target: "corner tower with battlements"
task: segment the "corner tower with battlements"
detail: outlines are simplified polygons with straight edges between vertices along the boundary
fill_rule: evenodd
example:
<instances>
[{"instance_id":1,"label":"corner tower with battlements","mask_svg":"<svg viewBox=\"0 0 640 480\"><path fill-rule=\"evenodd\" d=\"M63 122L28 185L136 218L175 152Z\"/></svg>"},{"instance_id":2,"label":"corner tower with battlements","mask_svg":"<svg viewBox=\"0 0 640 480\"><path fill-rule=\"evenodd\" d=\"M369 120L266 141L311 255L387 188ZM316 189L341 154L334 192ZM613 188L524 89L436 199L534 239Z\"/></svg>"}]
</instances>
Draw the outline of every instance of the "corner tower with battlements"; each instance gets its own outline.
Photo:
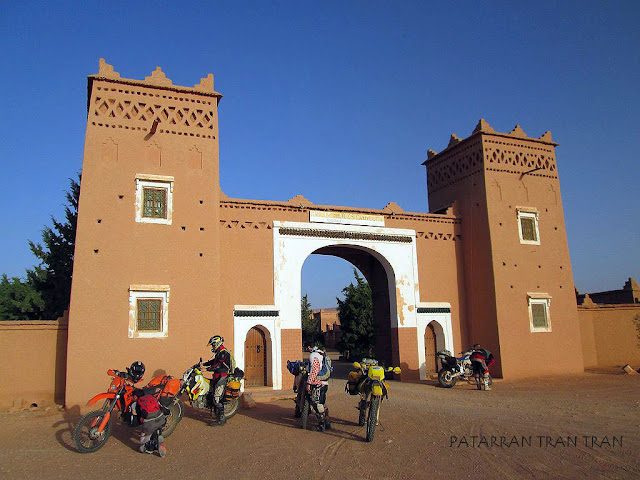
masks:
<instances>
[{"instance_id":1,"label":"corner tower with battlements","mask_svg":"<svg viewBox=\"0 0 640 480\"><path fill-rule=\"evenodd\" d=\"M219 234L218 104L222 96L215 91L211 73L193 87L177 86L158 68L143 80L124 79L101 58L98 73L88 77L88 108L70 312L67 383L67 404L85 404L88 393L102 390L107 380L103 374L109 368L121 369L135 360L144 360L149 370L146 380L171 357L181 365L194 364L212 332L222 330L218 317L219 291ZM86 374L90 363L92 375Z\"/></svg>"},{"instance_id":2,"label":"corner tower with battlements","mask_svg":"<svg viewBox=\"0 0 640 480\"><path fill-rule=\"evenodd\" d=\"M508 133L496 132L484 119L480 121L470 136L462 140L453 134L446 149L438 153L430 150L426 162L429 205L432 212L442 211L450 206L460 216L463 242L462 258L466 299L467 344L479 343L498 354L500 373L506 377L553 373L582 372L583 367L572 275L557 168L554 143L548 131L538 138L529 137L519 125Z\"/></svg>"}]
</instances>

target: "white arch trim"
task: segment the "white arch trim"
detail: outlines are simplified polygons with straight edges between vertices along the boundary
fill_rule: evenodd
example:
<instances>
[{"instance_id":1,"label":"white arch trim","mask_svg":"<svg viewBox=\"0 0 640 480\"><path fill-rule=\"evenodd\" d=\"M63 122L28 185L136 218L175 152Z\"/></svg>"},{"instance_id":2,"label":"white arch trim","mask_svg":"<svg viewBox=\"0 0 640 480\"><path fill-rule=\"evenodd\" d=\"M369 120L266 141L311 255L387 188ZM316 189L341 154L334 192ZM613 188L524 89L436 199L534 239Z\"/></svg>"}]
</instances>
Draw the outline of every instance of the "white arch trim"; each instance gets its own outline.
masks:
<instances>
[{"instance_id":1,"label":"white arch trim","mask_svg":"<svg viewBox=\"0 0 640 480\"><path fill-rule=\"evenodd\" d=\"M416 240L416 234L414 230L352 225L273 221L274 243L274 304L279 309L282 321L281 328L290 329L300 329L301 272L305 260L315 251L323 247L336 246L352 247L369 252L379 260L384 267L389 280L391 328L405 328L416 327L417 315L416 305L419 298ZM287 235L280 233L283 228L289 229ZM351 234L350 238L345 238L344 232Z\"/></svg>"},{"instance_id":2,"label":"white arch trim","mask_svg":"<svg viewBox=\"0 0 640 480\"><path fill-rule=\"evenodd\" d=\"M424 337L425 330L430 323L433 323L434 328L436 335L437 350L446 349L455 354L453 339L451 319L451 304L443 302L421 302L416 306L420 309L429 309L436 310L448 309L448 312L434 313L417 313L417 334L420 380L427 380Z\"/></svg>"},{"instance_id":3,"label":"white arch trim","mask_svg":"<svg viewBox=\"0 0 640 480\"><path fill-rule=\"evenodd\" d=\"M280 316L265 316L259 315L259 312L268 311L272 312L278 310L275 306L269 305L234 305L234 312L238 311L249 312L256 312L255 316L250 315L244 316L234 316L234 357L236 361L236 365L244 371L245 365L244 348L246 337L251 328L257 327L267 331L266 340L271 343L268 346L270 354L268 361L268 379L272 384L274 390L282 390L282 373L280 368L281 362L281 337ZM242 383L242 389L244 392L244 380Z\"/></svg>"}]
</instances>

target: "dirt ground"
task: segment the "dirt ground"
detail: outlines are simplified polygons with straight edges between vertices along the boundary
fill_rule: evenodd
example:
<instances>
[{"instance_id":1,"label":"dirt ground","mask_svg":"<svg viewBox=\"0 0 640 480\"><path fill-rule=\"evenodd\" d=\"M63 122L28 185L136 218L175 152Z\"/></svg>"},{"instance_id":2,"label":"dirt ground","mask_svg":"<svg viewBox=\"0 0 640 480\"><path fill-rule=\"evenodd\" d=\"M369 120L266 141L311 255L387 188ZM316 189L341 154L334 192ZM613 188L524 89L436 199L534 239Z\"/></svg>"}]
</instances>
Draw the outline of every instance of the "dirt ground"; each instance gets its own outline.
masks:
<instances>
[{"instance_id":1,"label":"dirt ground","mask_svg":"<svg viewBox=\"0 0 640 480\"><path fill-rule=\"evenodd\" d=\"M496 381L491 392L476 391L471 385L461 384L452 389L439 388L433 383L415 384L392 382L388 402L383 402L379 424L372 444L364 441L365 429L357 426L357 399L344 392L344 380L332 378L328 399L334 429L326 432L302 431L293 415L293 403L290 398L260 403L253 409L243 409L223 427L209 427L196 412L190 411L167 441L168 456L164 458L137 453L130 427L115 426L113 435L101 450L92 454L78 454L72 446L71 431L80 414L75 411L0 413L0 479L138 478L265 478L346 479L425 478L640 478L640 376L586 374L513 381Z\"/></svg>"}]
</instances>

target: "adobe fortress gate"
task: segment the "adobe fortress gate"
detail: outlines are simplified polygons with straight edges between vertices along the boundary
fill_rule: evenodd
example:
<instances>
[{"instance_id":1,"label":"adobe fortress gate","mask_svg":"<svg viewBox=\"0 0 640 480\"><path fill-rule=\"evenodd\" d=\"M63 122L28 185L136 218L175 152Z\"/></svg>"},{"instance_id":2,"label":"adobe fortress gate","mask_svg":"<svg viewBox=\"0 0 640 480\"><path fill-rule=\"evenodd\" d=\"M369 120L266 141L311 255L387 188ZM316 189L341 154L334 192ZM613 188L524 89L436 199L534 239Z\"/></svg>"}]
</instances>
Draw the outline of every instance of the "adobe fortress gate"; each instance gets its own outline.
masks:
<instances>
[{"instance_id":1,"label":"adobe fortress gate","mask_svg":"<svg viewBox=\"0 0 640 480\"><path fill-rule=\"evenodd\" d=\"M496 132L483 120L464 141L453 136L447 148L438 154L430 152L427 162L429 200L434 213L409 213L393 202L378 210L313 204L300 195L284 202L230 198L219 190L218 104L222 96L214 90L212 74L193 87L175 86L158 67L145 81L124 79L101 59L99 73L89 77L89 99L69 325L66 403L81 404L104 385L104 372L142 359L151 374L160 369L176 376L208 351L204 344L213 333L223 334L240 367L250 372L246 387L290 388L285 360L301 358L301 268L310 254L336 255L359 267L373 289L377 357L403 367L402 379L424 379L436 349L461 350L479 341L500 358L492 373L511 377L526 374L582 371L581 351L553 142L549 133L531 139L518 127L508 134ZM550 361L523 367L519 356L544 353Z\"/></svg>"}]
</instances>

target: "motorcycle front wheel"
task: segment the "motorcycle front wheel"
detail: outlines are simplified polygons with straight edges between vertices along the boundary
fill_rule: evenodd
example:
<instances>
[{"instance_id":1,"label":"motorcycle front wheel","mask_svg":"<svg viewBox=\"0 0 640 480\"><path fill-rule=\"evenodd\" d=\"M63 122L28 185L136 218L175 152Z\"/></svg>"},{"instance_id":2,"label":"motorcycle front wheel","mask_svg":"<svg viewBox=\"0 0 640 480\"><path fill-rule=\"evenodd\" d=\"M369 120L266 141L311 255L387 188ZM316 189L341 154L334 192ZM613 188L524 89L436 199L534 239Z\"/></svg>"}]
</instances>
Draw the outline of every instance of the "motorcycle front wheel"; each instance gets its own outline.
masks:
<instances>
[{"instance_id":1,"label":"motorcycle front wheel","mask_svg":"<svg viewBox=\"0 0 640 480\"><path fill-rule=\"evenodd\" d=\"M308 429L307 428L308 419L310 410L310 406L309 399L305 398L301 414L301 428L304 430Z\"/></svg>"},{"instance_id":2,"label":"motorcycle front wheel","mask_svg":"<svg viewBox=\"0 0 640 480\"><path fill-rule=\"evenodd\" d=\"M105 416L105 412L101 410L89 412L82 417L74 429L72 436L75 446L80 453L92 453L100 449L107 441L111 433L113 426L113 422L111 417L102 432L98 432L98 428Z\"/></svg>"},{"instance_id":3,"label":"motorcycle front wheel","mask_svg":"<svg viewBox=\"0 0 640 480\"><path fill-rule=\"evenodd\" d=\"M444 388L452 388L457 382L457 377L453 377L451 370L443 369L438 372L438 380L440 385Z\"/></svg>"},{"instance_id":4,"label":"motorcycle front wheel","mask_svg":"<svg viewBox=\"0 0 640 480\"><path fill-rule=\"evenodd\" d=\"M359 414L358 425L362 427L365 423L366 419L367 407L366 409L367 404L365 400L360 400L359 407Z\"/></svg>"},{"instance_id":5,"label":"motorcycle front wheel","mask_svg":"<svg viewBox=\"0 0 640 480\"><path fill-rule=\"evenodd\" d=\"M380 404L380 396L372 396L370 402L369 411L367 420L366 433L366 441L371 442L374 437L375 428L377 423L378 417L378 412Z\"/></svg>"},{"instance_id":6,"label":"motorcycle front wheel","mask_svg":"<svg viewBox=\"0 0 640 480\"><path fill-rule=\"evenodd\" d=\"M165 425L162 430L161 433L165 438L171 435L181 420L183 415L183 407L182 403L179 399L175 399L168 407L169 412L166 416L166 421Z\"/></svg>"}]
</instances>

